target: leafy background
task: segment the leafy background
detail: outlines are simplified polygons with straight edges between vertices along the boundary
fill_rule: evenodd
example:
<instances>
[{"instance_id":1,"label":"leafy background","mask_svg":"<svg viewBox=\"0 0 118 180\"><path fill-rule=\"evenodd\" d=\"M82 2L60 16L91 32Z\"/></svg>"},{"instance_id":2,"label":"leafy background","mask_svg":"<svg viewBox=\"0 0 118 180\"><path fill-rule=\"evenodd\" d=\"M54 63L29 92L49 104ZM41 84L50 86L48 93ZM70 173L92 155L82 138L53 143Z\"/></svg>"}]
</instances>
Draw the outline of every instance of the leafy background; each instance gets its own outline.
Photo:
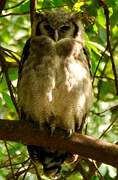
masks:
<instances>
[{"instance_id":1,"label":"leafy background","mask_svg":"<svg viewBox=\"0 0 118 180\"><path fill-rule=\"evenodd\" d=\"M85 19L91 17L90 23L85 23L85 43L88 49L91 61L92 72L94 79L93 83L94 93L94 99L93 106L90 112L90 116L88 118L86 126L86 134L99 138L112 143L117 143L118 135L118 104L117 87L115 86L114 73L111 60L111 56L108 49L105 51L107 44L106 21L106 17L104 13L103 7L99 6L99 1L87 0L39 0L37 6L37 11L41 10L54 8L59 6L68 9L77 11L85 14ZM7 0L5 8L2 12L0 19L0 49L4 50L5 54L6 63L8 66L8 77L12 84L12 92L16 98L16 94L18 63L21 56L23 47L31 32L29 10L30 0L17 1L13 0ZM33 167L30 162L26 148L23 144L7 142L0 141L0 180L8 179L12 179L12 175L15 174L17 178L15 179L37 179L37 176ZM6 77L2 70L2 66L0 66L0 119L6 119L13 120L18 119L17 113L15 108L14 103L11 99L10 92L8 86ZM118 23L117 19L118 13L118 1L114 0L106 0L105 2L107 6L109 11L110 37L110 43L113 60L115 64L116 72L118 77ZM104 180L117 179L118 175L117 169L107 165L103 164L97 164L96 167L94 163L94 173L90 176L88 177L92 180L106 179ZM73 169L66 164L63 168L62 176L66 176L66 180L73 180L71 179L79 180L83 179L82 174L76 171L71 170ZM85 162L81 162L81 165L85 174L90 175L90 172L88 172L88 164ZM42 179L50 179L46 177L42 175ZM69 174L69 170L73 172ZM40 170L42 174L41 168Z\"/></svg>"}]
</instances>

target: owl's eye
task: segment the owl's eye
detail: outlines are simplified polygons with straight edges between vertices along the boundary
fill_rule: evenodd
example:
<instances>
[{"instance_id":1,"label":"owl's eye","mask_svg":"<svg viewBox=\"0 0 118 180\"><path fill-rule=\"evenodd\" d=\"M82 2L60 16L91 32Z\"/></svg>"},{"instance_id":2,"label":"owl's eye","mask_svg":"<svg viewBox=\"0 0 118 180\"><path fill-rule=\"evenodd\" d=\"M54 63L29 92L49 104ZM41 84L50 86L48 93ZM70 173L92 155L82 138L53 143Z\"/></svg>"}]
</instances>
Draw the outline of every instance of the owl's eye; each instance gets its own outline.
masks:
<instances>
[{"instance_id":1,"label":"owl's eye","mask_svg":"<svg viewBox=\"0 0 118 180\"><path fill-rule=\"evenodd\" d=\"M45 30L49 32L49 33L53 33L54 32L53 28L49 25L44 25Z\"/></svg>"},{"instance_id":2,"label":"owl's eye","mask_svg":"<svg viewBox=\"0 0 118 180\"><path fill-rule=\"evenodd\" d=\"M69 25L65 25L61 27L60 30L61 32L65 32L69 30L70 28L70 26Z\"/></svg>"}]
</instances>

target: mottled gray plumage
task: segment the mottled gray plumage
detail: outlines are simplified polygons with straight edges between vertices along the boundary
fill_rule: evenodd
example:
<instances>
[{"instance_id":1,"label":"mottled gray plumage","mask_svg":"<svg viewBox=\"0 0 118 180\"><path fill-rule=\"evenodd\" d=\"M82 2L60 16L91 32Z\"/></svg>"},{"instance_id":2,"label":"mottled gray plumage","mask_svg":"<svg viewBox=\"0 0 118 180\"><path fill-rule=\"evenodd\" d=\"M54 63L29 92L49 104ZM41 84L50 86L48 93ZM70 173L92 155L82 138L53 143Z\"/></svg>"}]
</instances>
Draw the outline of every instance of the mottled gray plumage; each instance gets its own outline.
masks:
<instances>
[{"instance_id":1,"label":"mottled gray plumage","mask_svg":"<svg viewBox=\"0 0 118 180\"><path fill-rule=\"evenodd\" d=\"M33 26L33 35L31 38L29 47L30 47L27 51L27 56L23 54L23 59L21 65L21 69L20 76L18 84L18 99L19 107L23 112L26 116L26 119L31 119L35 122L38 122L39 126L43 131L45 123L49 124L52 130L58 128L66 130L68 132L72 133L80 129L91 106L92 100L92 89L90 72L89 65L83 46L83 29L80 21L78 20L77 15L62 11L55 10L47 13L39 14L36 18L36 20Z\"/></svg>"}]
</instances>

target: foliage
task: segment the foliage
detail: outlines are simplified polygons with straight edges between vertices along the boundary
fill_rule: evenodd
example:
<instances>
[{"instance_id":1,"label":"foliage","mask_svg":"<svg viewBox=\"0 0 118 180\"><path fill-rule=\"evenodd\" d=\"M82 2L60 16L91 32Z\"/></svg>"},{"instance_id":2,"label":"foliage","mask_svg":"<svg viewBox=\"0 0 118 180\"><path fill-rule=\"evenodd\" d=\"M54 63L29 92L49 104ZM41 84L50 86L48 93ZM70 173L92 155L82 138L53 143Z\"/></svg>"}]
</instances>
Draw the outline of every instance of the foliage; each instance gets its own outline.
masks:
<instances>
[{"instance_id":1,"label":"foliage","mask_svg":"<svg viewBox=\"0 0 118 180\"><path fill-rule=\"evenodd\" d=\"M118 1L114 0L106 0L105 2L107 6L109 11L109 15L108 26L110 26L110 34L107 30L106 19L107 16L104 11L104 7L99 5L99 0L52 0L39 0L37 6L37 11L47 9L58 7L63 7L71 10L75 10L84 14L84 19L92 19L89 23L85 23L85 43L88 49L91 61L92 71L93 77L94 99L94 103L87 121L86 128L86 134L93 136L97 138L101 138L105 140L113 143L117 143L118 129L118 98L117 94L118 90L118 84L115 75L118 76L118 23L117 19L118 5ZM13 120L18 119L17 110L14 105L14 101L11 97L10 89L8 86L9 79L11 82L11 87L13 95L17 98L16 96L16 92L18 64L21 56L23 47L30 34L31 30L30 26L29 9L30 1L26 0L17 0L19 1L12 0L8 0L4 9L0 17L1 24L0 25L0 40L1 38L0 50L4 51L5 55L8 78L2 70L2 63L0 58L0 65L1 71L0 78L0 118ZM21 178L29 179L29 177L36 180L36 176L34 174L33 167L30 163L26 149L26 147L22 145L17 143L5 142L0 142L0 179L4 179L11 178L13 172L17 174L17 178L23 179ZM94 170L94 173L89 176L91 180L98 180L103 178L106 179L114 179L117 174L116 169L112 167L102 164L97 164L93 163L94 167L89 170ZM71 180L73 179L78 180L82 180L83 173L78 173L77 168L74 172L71 167L64 165L62 172L63 176L66 175L66 179ZM90 175L88 168L89 163L85 162L81 162L80 164L83 169L84 173ZM69 172L70 168L72 171L70 176ZM111 40L108 43L108 37Z\"/></svg>"}]
</instances>

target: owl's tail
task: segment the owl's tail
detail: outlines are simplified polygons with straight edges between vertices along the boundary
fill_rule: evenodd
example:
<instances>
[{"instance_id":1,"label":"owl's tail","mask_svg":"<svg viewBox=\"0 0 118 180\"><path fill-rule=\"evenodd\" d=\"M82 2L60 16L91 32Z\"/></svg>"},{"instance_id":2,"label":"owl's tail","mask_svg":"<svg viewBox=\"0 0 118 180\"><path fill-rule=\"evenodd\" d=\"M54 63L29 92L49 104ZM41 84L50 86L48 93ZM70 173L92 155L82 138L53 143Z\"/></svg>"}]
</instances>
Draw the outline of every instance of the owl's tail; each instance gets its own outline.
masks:
<instances>
[{"instance_id":1,"label":"owl's tail","mask_svg":"<svg viewBox=\"0 0 118 180\"><path fill-rule=\"evenodd\" d=\"M55 175L59 173L61 169L61 165L67 157L67 155L68 153L60 151L58 152L59 151L54 151L47 149L44 148L39 146L29 145L27 146L29 154L31 158L34 162L40 162L43 166L44 173L48 175L52 174L56 174Z\"/></svg>"}]
</instances>

